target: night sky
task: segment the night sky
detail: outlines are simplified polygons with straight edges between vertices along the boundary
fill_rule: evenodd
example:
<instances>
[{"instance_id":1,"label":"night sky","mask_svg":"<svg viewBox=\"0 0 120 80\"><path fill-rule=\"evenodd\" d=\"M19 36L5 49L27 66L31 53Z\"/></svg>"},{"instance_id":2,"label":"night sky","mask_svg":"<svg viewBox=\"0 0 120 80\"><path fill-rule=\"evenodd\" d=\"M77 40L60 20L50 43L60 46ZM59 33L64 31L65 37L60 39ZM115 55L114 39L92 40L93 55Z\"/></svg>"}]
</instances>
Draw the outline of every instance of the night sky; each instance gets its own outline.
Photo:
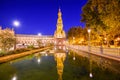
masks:
<instances>
[{"instance_id":1,"label":"night sky","mask_svg":"<svg viewBox=\"0 0 120 80\"><path fill-rule=\"evenodd\" d=\"M0 26L2 26L2 28L10 27L8 28L14 28L16 33L19 34L35 34L42 33L44 35L53 35L55 30L56 30L57 17L58 17L57 15L59 7L61 8L62 13L63 25L64 25L63 27L66 32L68 31L70 27L75 26L80 26L84 27L85 25L85 24L80 22L81 18L80 14L82 13L82 6L84 6L87 1L88 0L0 0ZM16 20L20 21L20 25L19 27L15 27L13 24L13 21Z\"/></svg>"}]
</instances>

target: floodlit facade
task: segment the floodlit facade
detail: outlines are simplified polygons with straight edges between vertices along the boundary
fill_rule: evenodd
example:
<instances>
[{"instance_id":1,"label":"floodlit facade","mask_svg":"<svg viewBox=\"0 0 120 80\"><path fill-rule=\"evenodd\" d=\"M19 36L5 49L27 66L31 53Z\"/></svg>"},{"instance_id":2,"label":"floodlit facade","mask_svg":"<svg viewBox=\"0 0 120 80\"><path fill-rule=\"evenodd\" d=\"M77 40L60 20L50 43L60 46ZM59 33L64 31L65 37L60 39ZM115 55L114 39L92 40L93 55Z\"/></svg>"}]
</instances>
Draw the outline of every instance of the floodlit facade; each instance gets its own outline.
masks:
<instances>
[{"instance_id":1,"label":"floodlit facade","mask_svg":"<svg viewBox=\"0 0 120 80\"><path fill-rule=\"evenodd\" d=\"M64 29L63 31L63 27L62 14L60 9L59 9L58 13L57 26L56 24L57 28L54 34L54 40L55 42L54 43L56 48L59 49L65 49L65 43L66 35Z\"/></svg>"},{"instance_id":2,"label":"floodlit facade","mask_svg":"<svg viewBox=\"0 0 120 80\"><path fill-rule=\"evenodd\" d=\"M65 38L66 37L65 32L63 29L63 27L62 14L60 8L58 13L57 26L56 24L57 28L54 34L54 37L57 38Z\"/></svg>"},{"instance_id":3,"label":"floodlit facade","mask_svg":"<svg viewBox=\"0 0 120 80\"><path fill-rule=\"evenodd\" d=\"M44 47L46 43L53 43L53 37L49 35L47 36L48 35L43 36L35 35L30 35L20 34L16 34L17 46L18 47L23 47L24 46L25 47L31 45L35 46L36 48L38 45L37 40L41 40Z\"/></svg>"},{"instance_id":4,"label":"floodlit facade","mask_svg":"<svg viewBox=\"0 0 120 80\"><path fill-rule=\"evenodd\" d=\"M2 27L0 27L0 34L6 31L7 32L11 33L12 35L16 37L16 48L22 48L32 45L35 47L38 47L38 45L37 41L40 40L42 41L43 46L44 46L48 43L53 43L54 41L53 42L54 39L52 35L40 35L42 36L38 35L32 35L26 34L28 35L24 34L15 34L14 30L9 28L2 29ZM1 43L0 45L1 47Z\"/></svg>"}]
</instances>

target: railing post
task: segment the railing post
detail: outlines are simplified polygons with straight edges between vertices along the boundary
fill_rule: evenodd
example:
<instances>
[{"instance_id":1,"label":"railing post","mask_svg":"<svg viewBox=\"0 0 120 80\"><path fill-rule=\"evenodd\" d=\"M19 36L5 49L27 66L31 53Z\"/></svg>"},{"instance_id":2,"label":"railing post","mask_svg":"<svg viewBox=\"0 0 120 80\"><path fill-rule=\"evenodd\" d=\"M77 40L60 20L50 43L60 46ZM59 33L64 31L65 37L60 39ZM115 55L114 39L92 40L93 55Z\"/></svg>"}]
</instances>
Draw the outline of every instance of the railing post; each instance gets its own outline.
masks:
<instances>
[{"instance_id":1,"label":"railing post","mask_svg":"<svg viewBox=\"0 0 120 80\"><path fill-rule=\"evenodd\" d=\"M103 48L101 44L100 49L100 53L103 54Z\"/></svg>"},{"instance_id":2,"label":"railing post","mask_svg":"<svg viewBox=\"0 0 120 80\"><path fill-rule=\"evenodd\" d=\"M118 47L118 56L120 56L120 49Z\"/></svg>"}]
</instances>

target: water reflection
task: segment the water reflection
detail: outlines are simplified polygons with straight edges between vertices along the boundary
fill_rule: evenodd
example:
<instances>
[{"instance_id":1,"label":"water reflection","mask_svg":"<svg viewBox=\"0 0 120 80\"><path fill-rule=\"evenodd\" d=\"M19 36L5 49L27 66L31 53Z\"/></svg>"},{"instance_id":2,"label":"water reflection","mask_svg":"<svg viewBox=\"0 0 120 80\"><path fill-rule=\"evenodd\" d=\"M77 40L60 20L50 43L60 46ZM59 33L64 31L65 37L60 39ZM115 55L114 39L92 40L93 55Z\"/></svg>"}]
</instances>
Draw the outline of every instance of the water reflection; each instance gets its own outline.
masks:
<instances>
[{"instance_id":1,"label":"water reflection","mask_svg":"<svg viewBox=\"0 0 120 80\"><path fill-rule=\"evenodd\" d=\"M74 52L70 51L69 50L68 55L63 51L57 51L56 53L52 53L44 51L44 52L35 53L34 55L30 55L23 58L22 58L3 64L0 65L0 80L42 80L40 79L45 80L120 80L120 76L119 78L120 73L118 74L117 72L117 74L111 71L114 71L119 72L120 70L120 63L111 61L104 58L100 58L93 55L89 55L89 57L87 53L87 57L83 57ZM84 55L86 54L84 53L83 53ZM47 53L47 58L46 56ZM103 70L102 68L103 66ZM28 77L29 76L31 77Z\"/></svg>"},{"instance_id":2,"label":"water reflection","mask_svg":"<svg viewBox=\"0 0 120 80\"><path fill-rule=\"evenodd\" d=\"M17 76L15 75L14 75L11 80L17 80Z\"/></svg>"},{"instance_id":3,"label":"water reflection","mask_svg":"<svg viewBox=\"0 0 120 80\"><path fill-rule=\"evenodd\" d=\"M41 61L39 57L37 60L38 64L40 64L40 60Z\"/></svg>"},{"instance_id":4,"label":"water reflection","mask_svg":"<svg viewBox=\"0 0 120 80\"><path fill-rule=\"evenodd\" d=\"M48 56L47 52L45 55L46 56Z\"/></svg>"},{"instance_id":5,"label":"water reflection","mask_svg":"<svg viewBox=\"0 0 120 80\"><path fill-rule=\"evenodd\" d=\"M92 78L93 77L92 68L92 56L93 55L89 54L89 58L90 70L89 77Z\"/></svg>"},{"instance_id":6,"label":"water reflection","mask_svg":"<svg viewBox=\"0 0 120 80\"><path fill-rule=\"evenodd\" d=\"M59 75L58 80L62 80L62 76L64 67L64 62L66 57L66 53L55 53L54 56L57 66L55 67L57 67L57 71L58 75Z\"/></svg>"},{"instance_id":7,"label":"water reflection","mask_svg":"<svg viewBox=\"0 0 120 80\"><path fill-rule=\"evenodd\" d=\"M35 56L38 64L40 64L41 60L41 54L40 53L36 53Z\"/></svg>"},{"instance_id":8,"label":"water reflection","mask_svg":"<svg viewBox=\"0 0 120 80\"><path fill-rule=\"evenodd\" d=\"M76 59L75 54L74 52L73 54L73 60L75 60Z\"/></svg>"}]
</instances>

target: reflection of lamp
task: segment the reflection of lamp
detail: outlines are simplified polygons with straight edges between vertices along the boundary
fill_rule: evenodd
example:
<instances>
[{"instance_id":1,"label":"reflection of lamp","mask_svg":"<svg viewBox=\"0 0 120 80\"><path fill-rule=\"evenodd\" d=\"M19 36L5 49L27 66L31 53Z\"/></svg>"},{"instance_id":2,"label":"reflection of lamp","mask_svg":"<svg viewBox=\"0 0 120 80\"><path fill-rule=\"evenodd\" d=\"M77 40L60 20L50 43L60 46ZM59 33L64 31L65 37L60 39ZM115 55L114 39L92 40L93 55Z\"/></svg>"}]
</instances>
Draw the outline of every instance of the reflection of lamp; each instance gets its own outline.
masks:
<instances>
[{"instance_id":1,"label":"reflection of lamp","mask_svg":"<svg viewBox=\"0 0 120 80\"><path fill-rule=\"evenodd\" d=\"M75 60L76 59L75 54L74 52L73 54L73 60Z\"/></svg>"},{"instance_id":2,"label":"reflection of lamp","mask_svg":"<svg viewBox=\"0 0 120 80\"><path fill-rule=\"evenodd\" d=\"M89 75L92 79L93 76L91 72Z\"/></svg>"},{"instance_id":3,"label":"reflection of lamp","mask_svg":"<svg viewBox=\"0 0 120 80\"><path fill-rule=\"evenodd\" d=\"M17 80L17 76L15 75L14 75L11 80Z\"/></svg>"},{"instance_id":4,"label":"reflection of lamp","mask_svg":"<svg viewBox=\"0 0 120 80\"><path fill-rule=\"evenodd\" d=\"M92 61L91 56L90 54L89 59L90 63L89 61L90 66L90 70L89 77L92 78L93 77L92 70Z\"/></svg>"},{"instance_id":5,"label":"reflection of lamp","mask_svg":"<svg viewBox=\"0 0 120 80\"><path fill-rule=\"evenodd\" d=\"M35 54L36 58L38 64L40 64L41 60L41 55L42 54L39 53Z\"/></svg>"},{"instance_id":6,"label":"reflection of lamp","mask_svg":"<svg viewBox=\"0 0 120 80\"><path fill-rule=\"evenodd\" d=\"M41 60L40 59L39 57L37 60L38 64L39 64Z\"/></svg>"},{"instance_id":7,"label":"reflection of lamp","mask_svg":"<svg viewBox=\"0 0 120 80\"><path fill-rule=\"evenodd\" d=\"M47 52L45 55L46 56L48 56Z\"/></svg>"}]
</instances>

